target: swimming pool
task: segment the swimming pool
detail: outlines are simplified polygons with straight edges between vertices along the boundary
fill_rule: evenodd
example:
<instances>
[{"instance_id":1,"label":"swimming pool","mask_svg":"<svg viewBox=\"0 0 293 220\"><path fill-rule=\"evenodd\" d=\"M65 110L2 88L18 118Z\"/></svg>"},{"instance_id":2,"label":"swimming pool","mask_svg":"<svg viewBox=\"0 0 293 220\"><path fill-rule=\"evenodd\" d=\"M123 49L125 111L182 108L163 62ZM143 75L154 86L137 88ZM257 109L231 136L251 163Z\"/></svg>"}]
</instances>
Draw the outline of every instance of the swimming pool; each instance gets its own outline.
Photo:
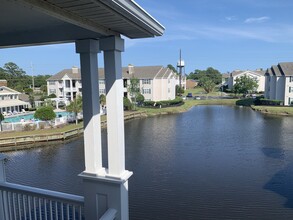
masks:
<instances>
[{"instance_id":1,"label":"swimming pool","mask_svg":"<svg viewBox=\"0 0 293 220\"><path fill-rule=\"evenodd\" d=\"M19 115L14 116L7 118L5 118L3 122L6 123L4 122L10 123L19 122L23 119L24 121L28 121L35 120L34 115L32 112L31 114ZM67 112L55 112L56 114L57 119L58 117L69 116L73 116L73 113Z\"/></svg>"}]
</instances>

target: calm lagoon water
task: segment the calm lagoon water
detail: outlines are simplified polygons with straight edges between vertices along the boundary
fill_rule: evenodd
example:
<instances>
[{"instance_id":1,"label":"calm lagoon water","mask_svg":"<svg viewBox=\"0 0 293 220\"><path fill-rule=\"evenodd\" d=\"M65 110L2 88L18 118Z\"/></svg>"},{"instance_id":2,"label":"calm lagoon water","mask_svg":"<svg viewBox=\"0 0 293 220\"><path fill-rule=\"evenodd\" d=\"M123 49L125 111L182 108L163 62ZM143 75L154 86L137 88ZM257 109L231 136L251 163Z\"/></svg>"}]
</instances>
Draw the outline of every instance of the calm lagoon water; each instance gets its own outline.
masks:
<instances>
[{"instance_id":1,"label":"calm lagoon water","mask_svg":"<svg viewBox=\"0 0 293 220\"><path fill-rule=\"evenodd\" d=\"M243 108L224 106L198 106L183 114L168 115L130 121L125 124L126 146L126 168L135 172L129 181L130 219L175 219L293 219L293 118L262 115L247 108ZM73 142L29 150L8 153L7 172L8 180L12 182L77 194L82 194L81 180L77 176L84 168L83 142L81 137ZM103 145L106 145L106 131L103 131Z\"/></svg>"}]
</instances>

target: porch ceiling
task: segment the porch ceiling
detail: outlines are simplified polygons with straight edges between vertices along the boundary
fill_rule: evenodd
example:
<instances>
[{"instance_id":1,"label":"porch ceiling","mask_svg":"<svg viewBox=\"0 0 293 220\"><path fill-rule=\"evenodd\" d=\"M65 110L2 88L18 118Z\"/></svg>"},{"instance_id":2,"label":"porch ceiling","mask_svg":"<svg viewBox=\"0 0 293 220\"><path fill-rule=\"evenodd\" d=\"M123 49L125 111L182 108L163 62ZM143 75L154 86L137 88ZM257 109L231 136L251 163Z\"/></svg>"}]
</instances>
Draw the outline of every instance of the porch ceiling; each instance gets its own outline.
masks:
<instances>
[{"instance_id":1,"label":"porch ceiling","mask_svg":"<svg viewBox=\"0 0 293 220\"><path fill-rule=\"evenodd\" d=\"M29 45L70 42L80 39L93 38L100 38L112 35L123 35L132 38L142 38L158 36L162 35L164 31L164 27L132 0L0 0L0 47L9 47Z\"/></svg>"}]
</instances>

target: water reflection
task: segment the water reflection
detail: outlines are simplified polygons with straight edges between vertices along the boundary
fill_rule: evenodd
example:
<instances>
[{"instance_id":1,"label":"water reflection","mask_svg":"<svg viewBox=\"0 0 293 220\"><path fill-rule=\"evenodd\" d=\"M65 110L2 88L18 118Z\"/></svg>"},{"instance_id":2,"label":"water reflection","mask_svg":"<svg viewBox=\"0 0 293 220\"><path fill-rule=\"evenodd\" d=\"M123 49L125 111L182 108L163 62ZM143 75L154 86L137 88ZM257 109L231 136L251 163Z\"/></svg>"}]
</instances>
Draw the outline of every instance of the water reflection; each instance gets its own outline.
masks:
<instances>
[{"instance_id":1,"label":"water reflection","mask_svg":"<svg viewBox=\"0 0 293 220\"><path fill-rule=\"evenodd\" d=\"M264 189L266 189L274 192L286 198L286 202L284 203L284 207L293 209L293 174L292 176L293 170L293 163L290 163L289 165L282 170L276 173L264 187Z\"/></svg>"},{"instance_id":2,"label":"water reflection","mask_svg":"<svg viewBox=\"0 0 293 220\"><path fill-rule=\"evenodd\" d=\"M126 158L126 168L135 172L129 182L130 219L175 219L293 219L293 213L292 201L293 169L292 132L293 118L273 117L265 116L248 108L242 108L223 106L198 106L185 113L174 115L168 115L130 121L125 124ZM80 179L76 177L84 168L83 147L82 138L73 142L56 146L13 153L9 153L10 159L7 164L8 181L79 194L82 192ZM103 130L102 138L103 148L103 154L106 154L106 131Z\"/></svg>"}]
</instances>

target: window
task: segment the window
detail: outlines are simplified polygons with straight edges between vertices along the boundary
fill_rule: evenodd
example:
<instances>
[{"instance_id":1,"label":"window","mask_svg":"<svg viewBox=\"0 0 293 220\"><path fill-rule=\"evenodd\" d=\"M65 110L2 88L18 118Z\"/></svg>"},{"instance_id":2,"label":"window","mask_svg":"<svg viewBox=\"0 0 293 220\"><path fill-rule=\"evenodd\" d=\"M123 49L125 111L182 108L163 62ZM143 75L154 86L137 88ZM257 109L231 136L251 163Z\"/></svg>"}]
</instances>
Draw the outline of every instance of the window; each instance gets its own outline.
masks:
<instances>
[{"instance_id":1,"label":"window","mask_svg":"<svg viewBox=\"0 0 293 220\"><path fill-rule=\"evenodd\" d=\"M151 79L142 79L142 84L151 84Z\"/></svg>"},{"instance_id":2,"label":"window","mask_svg":"<svg viewBox=\"0 0 293 220\"><path fill-rule=\"evenodd\" d=\"M105 80L101 79L100 78L99 83L100 85L104 85L105 84Z\"/></svg>"},{"instance_id":3,"label":"window","mask_svg":"<svg viewBox=\"0 0 293 220\"><path fill-rule=\"evenodd\" d=\"M289 82L293 82L293 76L290 76L289 81Z\"/></svg>"},{"instance_id":4,"label":"window","mask_svg":"<svg viewBox=\"0 0 293 220\"><path fill-rule=\"evenodd\" d=\"M65 86L66 88L70 88L70 80L66 80L65 82Z\"/></svg>"},{"instance_id":5,"label":"window","mask_svg":"<svg viewBox=\"0 0 293 220\"><path fill-rule=\"evenodd\" d=\"M142 90L143 94L151 94L151 89L144 89Z\"/></svg>"},{"instance_id":6,"label":"window","mask_svg":"<svg viewBox=\"0 0 293 220\"><path fill-rule=\"evenodd\" d=\"M75 88L76 86L76 81L74 80L72 80L72 87Z\"/></svg>"},{"instance_id":7,"label":"window","mask_svg":"<svg viewBox=\"0 0 293 220\"><path fill-rule=\"evenodd\" d=\"M56 90L54 89L50 89L49 92L51 94L56 94Z\"/></svg>"},{"instance_id":8,"label":"window","mask_svg":"<svg viewBox=\"0 0 293 220\"><path fill-rule=\"evenodd\" d=\"M170 93L170 88L168 88L168 93Z\"/></svg>"},{"instance_id":9,"label":"window","mask_svg":"<svg viewBox=\"0 0 293 220\"><path fill-rule=\"evenodd\" d=\"M55 81L49 81L49 85L55 85Z\"/></svg>"},{"instance_id":10,"label":"window","mask_svg":"<svg viewBox=\"0 0 293 220\"><path fill-rule=\"evenodd\" d=\"M105 94L106 93L105 89L99 89L99 94Z\"/></svg>"},{"instance_id":11,"label":"window","mask_svg":"<svg viewBox=\"0 0 293 220\"><path fill-rule=\"evenodd\" d=\"M293 87L289 87L289 93L293 93Z\"/></svg>"}]
</instances>

